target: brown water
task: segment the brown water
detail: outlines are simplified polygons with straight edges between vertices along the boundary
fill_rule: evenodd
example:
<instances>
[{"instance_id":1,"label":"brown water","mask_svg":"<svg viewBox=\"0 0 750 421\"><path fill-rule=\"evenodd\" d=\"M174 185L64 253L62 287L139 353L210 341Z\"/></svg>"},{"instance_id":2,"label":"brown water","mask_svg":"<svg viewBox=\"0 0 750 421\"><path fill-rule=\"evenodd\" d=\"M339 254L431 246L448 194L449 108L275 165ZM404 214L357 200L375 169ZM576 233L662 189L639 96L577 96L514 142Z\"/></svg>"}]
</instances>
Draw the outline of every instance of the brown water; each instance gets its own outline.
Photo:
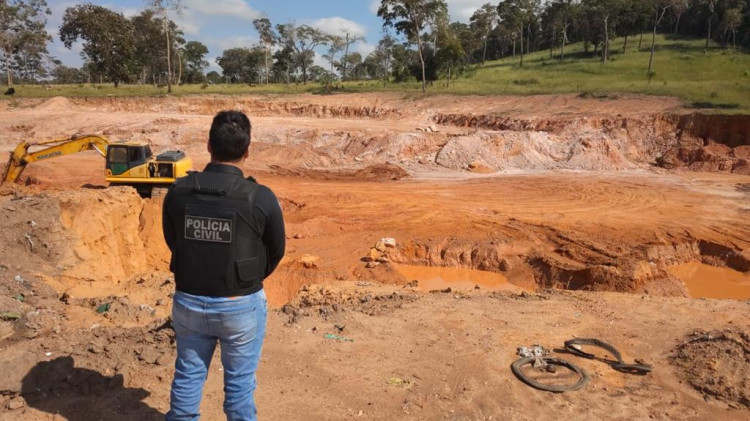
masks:
<instances>
[{"instance_id":1,"label":"brown water","mask_svg":"<svg viewBox=\"0 0 750 421\"><path fill-rule=\"evenodd\" d=\"M510 283L506 277L498 273L467 269L459 268L433 267L426 266L398 265L397 270L409 280L419 280L419 288L425 291L440 290L448 288L455 290L469 290L475 288L478 284L483 290L496 291L522 291L522 288Z\"/></svg>"},{"instance_id":2,"label":"brown water","mask_svg":"<svg viewBox=\"0 0 750 421\"><path fill-rule=\"evenodd\" d=\"M716 267L697 262L691 262L671 267L669 271L680 279L684 281L691 295L697 298L742 299L750 299L750 274L737 271L731 269Z\"/></svg>"}]
</instances>

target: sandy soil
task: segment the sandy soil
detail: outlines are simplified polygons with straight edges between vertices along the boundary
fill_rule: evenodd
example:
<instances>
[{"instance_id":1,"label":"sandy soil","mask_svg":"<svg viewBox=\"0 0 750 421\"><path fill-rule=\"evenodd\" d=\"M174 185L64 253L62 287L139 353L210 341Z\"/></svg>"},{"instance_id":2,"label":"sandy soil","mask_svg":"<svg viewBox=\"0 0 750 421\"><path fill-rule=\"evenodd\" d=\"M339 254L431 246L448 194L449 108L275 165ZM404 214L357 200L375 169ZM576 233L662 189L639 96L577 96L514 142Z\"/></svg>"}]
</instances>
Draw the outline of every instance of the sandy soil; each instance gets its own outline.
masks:
<instances>
[{"instance_id":1,"label":"sandy soil","mask_svg":"<svg viewBox=\"0 0 750 421\"><path fill-rule=\"evenodd\" d=\"M158 98L25 101L0 109L0 151L8 151L20 140L40 140L78 133L102 133L114 139L148 141L154 150L185 149L200 169L209 158L204 145L213 112L227 108L244 109L254 120L252 155L244 169L277 192L285 212L289 244L286 259L265 285L273 309L259 379L258 403L264 419L544 419L557 412L578 419L747 419L748 413L748 298L731 291L733 300L696 299L695 282L712 282L720 290L726 279L693 280L688 286L675 275L677 265L712 265L741 280L750 269L750 165L750 130L743 117L691 115L673 99L629 96L612 100L583 99L573 96L409 99L398 95L370 95ZM0 419L158 419L167 406L174 353L168 319L173 282L167 270L168 253L160 234L160 197L144 200L128 188L104 188L101 157L89 152L30 165L19 184L0 188L0 313L7 313L0 325L0 370L9 374L1 386ZM584 391L555 395L535 391L517 381L509 370L517 346L539 343L553 349L574 336L603 338L617 346L629 360L639 358L655 365L655 372L643 377L617 373L601 362L565 356L593 375ZM453 267L491 272L510 282L513 292L489 292L489 283L477 289L430 293L399 271L400 264L418 267ZM204 401L206 419L221 418L221 369L218 359L213 366ZM372 249L383 236L397 239L397 247ZM337 333L355 342L325 339L325 333Z\"/></svg>"}]
</instances>

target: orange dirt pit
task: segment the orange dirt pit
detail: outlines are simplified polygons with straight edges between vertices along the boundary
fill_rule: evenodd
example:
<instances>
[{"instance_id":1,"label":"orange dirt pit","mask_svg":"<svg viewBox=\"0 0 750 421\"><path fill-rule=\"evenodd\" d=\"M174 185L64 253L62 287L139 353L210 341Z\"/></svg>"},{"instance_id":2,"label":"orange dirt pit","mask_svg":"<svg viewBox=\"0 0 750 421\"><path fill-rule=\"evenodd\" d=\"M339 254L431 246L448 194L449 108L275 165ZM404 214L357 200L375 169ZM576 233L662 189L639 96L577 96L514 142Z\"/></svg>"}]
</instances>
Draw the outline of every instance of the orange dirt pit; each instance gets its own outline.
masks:
<instances>
[{"instance_id":1,"label":"orange dirt pit","mask_svg":"<svg viewBox=\"0 0 750 421\"><path fill-rule=\"evenodd\" d=\"M670 363L669 354L696 330L748 329L746 296L730 292L724 301L690 299L707 295L704 280L677 269L698 263L712 267L710 290L750 271L750 173L746 116L696 116L672 99L628 96L615 100L584 99L565 95L520 98L438 97L415 99L393 94L317 96L196 97L21 100L15 108L0 108L0 151L7 152L20 140L39 140L77 133L101 133L113 139L150 142L153 150L184 149L200 169L209 159L205 143L213 113L230 107L247 111L253 120L253 144L244 171L275 190L285 214L288 248L286 257L265 284L272 310L259 390L260 412L271 419L347 419L361 415L369 419L434 419L452 411L456 419L535 419L556 411L582 417L743 419L748 413L741 393L712 392L710 400L680 381L684 373ZM174 282L168 268L169 253L161 237L161 196L143 200L131 189L105 187L102 157L88 152L31 165L21 178L29 184L0 187L0 310L21 316L0 322L0 341L8 377L0 387L10 419L41 419L54 411L75 419L97 410L115 419L156 419L167 406L173 348L167 324ZM585 393L551 397L529 390L509 374L516 346L540 343L551 348L574 336L595 336L613 343L630 356L661 365L651 377L623 377L597 361L581 364L595 376ZM221 417L220 366L214 362L203 407L207 418ZM59 374L61 386L33 393L46 369ZM325 340L324 332L355 338L354 344ZM105 397L91 392L105 384L116 392ZM378 244L385 236L396 239L395 247ZM498 394L511 404L498 405Z\"/></svg>"}]
</instances>

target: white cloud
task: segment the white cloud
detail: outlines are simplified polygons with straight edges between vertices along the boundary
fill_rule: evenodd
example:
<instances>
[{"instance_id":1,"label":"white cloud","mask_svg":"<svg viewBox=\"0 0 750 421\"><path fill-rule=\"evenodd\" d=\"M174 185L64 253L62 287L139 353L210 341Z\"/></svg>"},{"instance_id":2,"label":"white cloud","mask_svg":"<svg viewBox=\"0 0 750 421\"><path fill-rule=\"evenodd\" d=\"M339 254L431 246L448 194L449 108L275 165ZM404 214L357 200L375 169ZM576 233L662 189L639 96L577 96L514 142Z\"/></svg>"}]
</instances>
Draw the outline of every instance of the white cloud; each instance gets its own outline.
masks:
<instances>
[{"instance_id":1,"label":"white cloud","mask_svg":"<svg viewBox=\"0 0 750 421\"><path fill-rule=\"evenodd\" d=\"M357 36L365 36L367 29L362 25L353 21L338 17L327 18L319 19L311 23L312 26L330 35L341 35L347 32L352 35Z\"/></svg>"},{"instance_id":2,"label":"white cloud","mask_svg":"<svg viewBox=\"0 0 750 421\"><path fill-rule=\"evenodd\" d=\"M259 39L253 36L227 36L229 37L213 38L205 38L201 40L212 52L220 55L223 51L232 48L240 47L251 48L258 43Z\"/></svg>"},{"instance_id":3,"label":"white cloud","mask_svg":"<svg viewBox=\"0 0 750 421\"><path fill-rule=\"evenodd\" d=\"M380 0L372 0L370 3L369 7L369 11L374 14L377 14L377 12L380 6L381 2Z\"/></svg>"},{"instance_id":4,"label":"white cloud","mask_svg":"<svg viewBox=\"0 0 750 421\"><path fill-rule=\"evenodd\" d=\"M488 2L493 4L497 3L487 0L446 0L449 7L449 13L452 19L463 22L468 22L472 14L483 5Z\"/></svg>"},{"instance_id":5,"label":"white cloud","mask_svg":"<svg viewBox=\"0 0 750 421\"><path fill-rule=\"evenodd\" d=\"M473 13L486 3L496 4L496 1L486 0L446 0L448 6L451 19L463 22L468 22ZM378 0L371 0L369 7L369 11L373 14L377 14L378 9L382 1Z\"/></svg>"},{"instance_id":6,"label":"white cloud","mask_svg":"<svg viewBox=\"0 0 750 421\"><path fill-rule=\"evenodd\" d=\"M364 42L360 42L355 45L355 51L360 53L362 55L363 59L365 58L377 48L378 47L374 44Z\"/></svg>"},{"instance_id":7,"label":"white cloud","mask_svg":"<svg viewBox=\"0 0 750 421\"><path fill-rule=\"evenodd\" d=\"M186 0L184 3L186 10L192 10L201 14L219 16L231 16L249 21L251 21L262 16L262 13L252 8L243 0Z\"/></svg>"}]
</instances>

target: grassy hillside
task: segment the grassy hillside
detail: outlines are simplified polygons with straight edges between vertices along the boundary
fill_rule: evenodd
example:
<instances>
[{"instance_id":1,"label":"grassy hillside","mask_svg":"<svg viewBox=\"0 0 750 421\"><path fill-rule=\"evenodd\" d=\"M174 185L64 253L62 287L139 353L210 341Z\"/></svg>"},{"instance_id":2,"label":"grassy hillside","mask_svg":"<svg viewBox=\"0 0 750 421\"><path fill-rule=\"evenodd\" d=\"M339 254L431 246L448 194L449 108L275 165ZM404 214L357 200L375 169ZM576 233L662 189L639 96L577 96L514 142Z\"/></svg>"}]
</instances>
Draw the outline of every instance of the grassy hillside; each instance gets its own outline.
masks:
<instances>
[{"instance_id":1,"label":"grassy hillside","mask_svg":"<svg viewBox=\"0 0 750 421\"><path fill-rule=\"evenodd\" d=\"M696 108L717 108L739 112L750 112L750 54L739 51L735 54L714 44L708 55L704 54L704 40L659 35L657 39L657 47L654 62L654 74L650 82L647 73L650 39L647 35L639 51L637 38L630 38L627 52L622 52L624 38L614 39L611 43L611 61L605 64L591 54L584 54L582 43L567 46L565 60L561 61L556 57L560 50L553 51L554 59L549 59L549 51L537 52L526 56L524 68L519 67L519 57L490 62L459 77L447 89L444 81L436 81L427 92L438 94L507 94L520 95L554 93L577 93L596 96L622 92L677 96ZM85 96L144 96L165 94L167 89L136 85L121 86L116 89L111 85L69 85L46 88L39 86L17 86L17 97ZM311 83L307 85L281 85L259 86L235 85L214 85L203 88L197 85L185 85L174 88L174 95L214 94L291 93L320 92L320 84ZM384 89L381 82L347 82L344 89L350 92L379 91ZM403 84L389 85L384 90L419 94L420 90L417 81Z\"/></svg>"},{"instance_id":2,"label":"grassy hillside","mask_svg":"<svg viewBox=\"0 0 750 421\"><path fill-rule=\"evenodd\" d=\"M647 73L649 56L650 38L644 39L642 49L638 51L638 39L630 38L627 52L623 53L624 38L611 41L611 61L603 65L598 57L591 57L583 52L583 44L576 44L569 48L564 61L558 59L559 50L553 52L554 58L550 60L548 51L531 54L527 57L523 68L518 67L518 58L488 63L467 78L458 80L454 89L458 91L485 92L517 94L552 93L584 93L629 92L657 95L677 96L698 107L714 107L750 110L750 54L719 49L716 45L707 56L704 52L705 40L658 36L654 61L654 74L650 82Z\"/></svg>"}]
</instances>

